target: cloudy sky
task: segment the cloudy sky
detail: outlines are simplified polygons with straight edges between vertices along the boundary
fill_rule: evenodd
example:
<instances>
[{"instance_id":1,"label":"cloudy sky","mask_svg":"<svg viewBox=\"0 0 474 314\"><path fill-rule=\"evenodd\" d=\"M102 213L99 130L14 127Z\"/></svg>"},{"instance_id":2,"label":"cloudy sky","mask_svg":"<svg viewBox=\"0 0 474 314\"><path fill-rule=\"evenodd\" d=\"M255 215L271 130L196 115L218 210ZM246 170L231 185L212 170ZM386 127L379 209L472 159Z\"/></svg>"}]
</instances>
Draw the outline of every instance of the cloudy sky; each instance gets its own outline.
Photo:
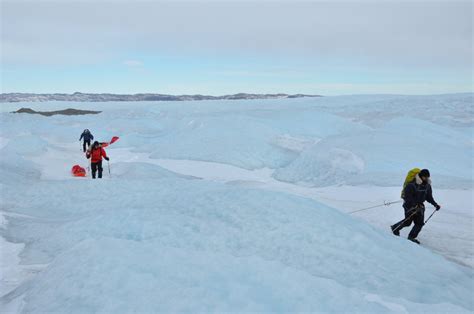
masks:
<instances>
[{"instance_id":1,"label":"cloudy sky","mask_svg":"<svg viewBox=\"0 0 474 314\"><path fill-rule=\"evenodd\" d=\"M175 94L196 93L217 95L241 92L269 93L276 92L320 94L326 95L372 93L428 94L473 91L473 6L471 1L394 1L390 0L368 1L264 1L163 1L111 0L47 1L1 0L1 66L2 92L101 92L124 93L154 92Z\"/></svg>"}]
</instances>

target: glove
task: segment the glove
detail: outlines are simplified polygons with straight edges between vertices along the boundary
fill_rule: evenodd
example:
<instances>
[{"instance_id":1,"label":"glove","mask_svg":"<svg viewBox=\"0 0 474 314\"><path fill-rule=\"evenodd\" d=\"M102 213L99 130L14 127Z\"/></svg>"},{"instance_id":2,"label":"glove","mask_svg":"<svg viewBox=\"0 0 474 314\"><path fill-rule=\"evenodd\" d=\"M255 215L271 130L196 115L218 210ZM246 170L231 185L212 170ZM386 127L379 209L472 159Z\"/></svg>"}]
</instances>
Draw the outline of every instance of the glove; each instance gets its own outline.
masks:
<instances>
[{"instance_id":1,"label":"glove","mask_svg":"<svg viewBox=\"0 0 474 314\"><path fill-rule=\"evenodd\" d=\"M441 209L441 207L438 203L435 207L435 208L437 211Z\"/></svg>"},{"instance_id":2,"label":"glove","mask_svg":"<svg viewBox=\"0 0 474 314\"><path fill-rule=\"evenodd\" d=\"M109 161L111 159L108 157L104 157L105 160Z\"/></svg>"}]
</instances>

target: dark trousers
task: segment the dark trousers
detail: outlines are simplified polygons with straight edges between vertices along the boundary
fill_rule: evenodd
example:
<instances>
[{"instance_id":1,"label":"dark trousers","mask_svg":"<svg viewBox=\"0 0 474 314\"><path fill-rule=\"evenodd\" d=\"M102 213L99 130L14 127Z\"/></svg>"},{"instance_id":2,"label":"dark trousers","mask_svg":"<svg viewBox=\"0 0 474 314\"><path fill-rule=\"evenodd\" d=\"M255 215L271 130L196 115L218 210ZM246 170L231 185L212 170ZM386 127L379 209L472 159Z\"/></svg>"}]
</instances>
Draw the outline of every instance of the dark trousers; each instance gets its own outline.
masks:
<instances>
[{"instance_id":1,"label":"dark trousers","mask_svg":"<svg viewBox=\"0 0 474 314\"><path fill-rule=\"evenodd\" d=\"M86 152L86 145L87 143L87 148L90 147L91 143L91 141L89 140L84 140L83 145L83 151Z\"/></svg>"},{"instance_id":2,"label":"dark trousers","mask_svg":"<svg viewBox=\"0 0 474 314\"><path fill-rule=\"evenodd\" d=\"M414 225L408 236L409 239L415 239L418 235L422 228L424 224L424 214L425 210L424 206L408 209L405 208L405 218L392 226L393 229L400 230L405 227L409 227L413 221Z\"/></svg>"},{"instance_id":3,"label":"dark trousers","mask_svg":"<svg viewBox=\"0 0 474 314\"><path fill-rule=\"evenodd\" d=\"M96 177L96 173L98 170L98 178L102 178L102 174L103 170L102 165L102 161L100 161L96 163L91 163L92 174L92 178L95 179Z\"/></svg>"}]
</instances>

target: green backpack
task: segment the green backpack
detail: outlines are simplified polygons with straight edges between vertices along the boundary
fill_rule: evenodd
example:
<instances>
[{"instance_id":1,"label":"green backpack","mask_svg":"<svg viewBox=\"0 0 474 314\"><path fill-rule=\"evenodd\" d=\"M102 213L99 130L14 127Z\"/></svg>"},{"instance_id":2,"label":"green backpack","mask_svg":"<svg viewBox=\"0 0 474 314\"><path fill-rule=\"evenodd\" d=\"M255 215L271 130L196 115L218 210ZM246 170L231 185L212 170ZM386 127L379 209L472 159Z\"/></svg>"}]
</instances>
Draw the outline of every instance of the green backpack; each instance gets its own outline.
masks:
<instances>
[{"instance_id":1,"label":"green backpack","mask_svg":"<svg viewBox=\"0 0 474 314\"><path fill-rule=\"evenodd\" d=\"M404 182L403 187L401 194L401 198L404 198L404 191L406 186L415 179L416 175L422 170L418 168L412 168L407 174L406 178Z\"/></svg>"}]
</instances>

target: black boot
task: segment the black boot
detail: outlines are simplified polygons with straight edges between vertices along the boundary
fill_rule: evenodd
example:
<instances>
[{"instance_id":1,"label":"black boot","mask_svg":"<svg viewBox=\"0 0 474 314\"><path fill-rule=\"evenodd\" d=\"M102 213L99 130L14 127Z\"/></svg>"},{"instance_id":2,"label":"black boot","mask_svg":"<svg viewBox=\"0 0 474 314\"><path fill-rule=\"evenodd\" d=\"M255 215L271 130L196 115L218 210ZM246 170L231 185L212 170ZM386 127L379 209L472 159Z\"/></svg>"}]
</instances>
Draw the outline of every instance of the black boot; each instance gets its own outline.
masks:
<instances>
[{"instance_id":1,"label":"black boot","mask_svg":"<svg viewBox=\"0 0 474 314\"><path fill-rule=\"evenodd\" d=\"M415 238L409 238L407 239L417 244L421 244L420 241Z\"/></svg>"}]
</instances>

